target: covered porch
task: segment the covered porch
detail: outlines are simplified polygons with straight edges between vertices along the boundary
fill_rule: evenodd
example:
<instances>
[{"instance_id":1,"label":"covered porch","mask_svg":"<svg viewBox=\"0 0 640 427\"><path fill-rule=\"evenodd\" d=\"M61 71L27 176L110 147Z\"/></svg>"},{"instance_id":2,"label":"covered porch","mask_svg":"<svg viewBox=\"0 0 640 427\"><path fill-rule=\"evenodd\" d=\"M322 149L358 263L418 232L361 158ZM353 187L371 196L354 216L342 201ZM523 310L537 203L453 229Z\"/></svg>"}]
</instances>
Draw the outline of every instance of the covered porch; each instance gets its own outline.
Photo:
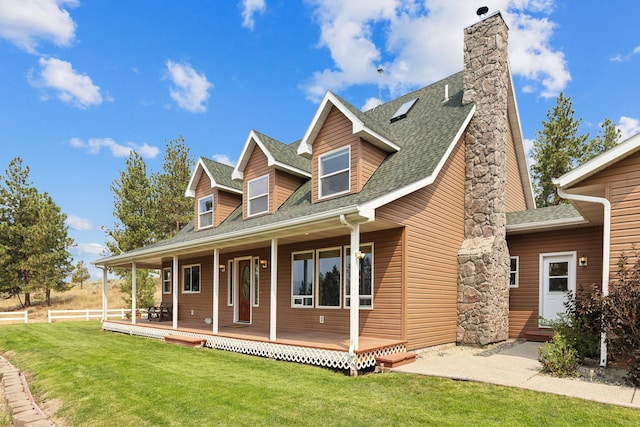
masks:
<instances>
[{"instance_id":1,"label":"covered porch","mask_svg":"<svg viewBox=\"0 0 640 427\"><path fill-rule=\"evenodd\" d=\"M137 321L115 320L104 321L102 326L104 330L158 339L164 339L167 335L206 339L205 347L282 360L344 370L362 370L376 366L376 358L406 351L406 342L402 341L362 335L359 338L359 349L350 352L350 337L335 333L315 331L278 330L277 339L271 341L269 328L258 325L225 324L218 327L218 332L214 333L210 325L204 325L200 322L190 321L179 321L177 329L171 323L151 322L145 319L138 319Z\"/></svg>"}]
</instances>

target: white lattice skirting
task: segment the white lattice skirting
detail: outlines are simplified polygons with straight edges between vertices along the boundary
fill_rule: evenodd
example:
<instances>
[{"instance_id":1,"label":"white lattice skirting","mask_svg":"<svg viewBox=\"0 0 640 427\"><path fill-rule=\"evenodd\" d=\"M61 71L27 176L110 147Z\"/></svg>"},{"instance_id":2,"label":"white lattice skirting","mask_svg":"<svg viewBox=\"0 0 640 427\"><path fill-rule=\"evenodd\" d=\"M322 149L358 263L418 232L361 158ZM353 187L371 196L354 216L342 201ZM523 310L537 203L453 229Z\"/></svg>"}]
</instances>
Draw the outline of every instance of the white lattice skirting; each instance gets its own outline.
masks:
<instances>
[{"instance_id":1,"label":"white lattice skirting","mask_svg":"<svg viewBox=\"0 0 640 427\"><path fill-rule=\"evenodd\" d=\"M353 358L348 352L290 345L217 336L172 330L158 329L105 321L102 326L105 330L152 338L161 339L168 335L178 335L188 337L206 339L206 347L293 362L346 370L353 369ZM355 368L361 370L375 366L377 357L405 351L404 343L392 346L380 348L371 351L359 352L355 355Z\"/></svg>"}]
</instances>

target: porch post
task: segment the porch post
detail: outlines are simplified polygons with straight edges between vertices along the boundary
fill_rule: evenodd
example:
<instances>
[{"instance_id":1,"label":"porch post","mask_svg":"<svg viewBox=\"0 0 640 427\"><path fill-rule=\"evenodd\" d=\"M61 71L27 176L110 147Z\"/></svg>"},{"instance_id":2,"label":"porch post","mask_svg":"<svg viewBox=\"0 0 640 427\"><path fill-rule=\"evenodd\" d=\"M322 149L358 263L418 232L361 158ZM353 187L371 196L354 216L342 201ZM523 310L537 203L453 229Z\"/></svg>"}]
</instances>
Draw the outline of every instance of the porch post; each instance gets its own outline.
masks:
<instances>
[{"instance_id":1,"label":"porch post","mask_svg":"<svg viewBox=\"0 0 640 427\"><path fill-rule=\"evenodd\" d=\"M219 326L219 276L219 260L220 260L218 248L214 248L213 265L213 310L212 333L217 335Z\"/></svg>"},{"instance_id":2,"label":"porch post","mask_svg":"<svg viewBox=\"0 0 640 427\"><path fill-rule=\"evenodd\" d=\"M360 241L359 224L356 223L351 225L350 248L350 334L350 341L349 352L353 355L359 348L359 287L360 285L359 280L360 276L359 271L359 260L358 255L360 247Z\"/></svg>"},{"instance_id":3,"label":"porch post","mask_svg":"<svg viewBox=\"0 0 640 427\"><path fill-rule=\"evenodd\" d=\"M107 294L108 288L108 268L105 266L103 266L102 292L102 322L105 322L107 320L108 306L108 298Z\"/></svg>"},{"instance_id":4,"label":"porch post","mask_svg":"<svg viewBox=\"0 0 640 427\"><path fill-rule=\"evenodd\" d=\"M270 280L271 284L270 293L270 340L275 342L276 338L277 324L276 325L277 317L277 289L278 245L278 239L274 237L271 241L271 253L270 257L271 261L271 275Z\"/></svg>"},{"instance_id":5,"label":"porch post","mask_svg":"<svg viewBox=\"0 0 640 427\"><path fill-rule=\"evenodd\" d=\"M131 314L132 324L136 324L136 316L137 294L137 277L136 266L137 268L135 261L132 264L132 291L131 310Z\"/></svg>"},{"instance_id":6,"label":"porch post","mask_svg":"<svg viewBox=\"0 0 640 427\"><path fill-rule=\"evenodd\" d=\"M178 328L178 285L179 272L178 257L174 255L173 257L172 270L173 295L172 306L172 316L173 314L172 324L173 330Z\"/></svg>"}]
</instances>

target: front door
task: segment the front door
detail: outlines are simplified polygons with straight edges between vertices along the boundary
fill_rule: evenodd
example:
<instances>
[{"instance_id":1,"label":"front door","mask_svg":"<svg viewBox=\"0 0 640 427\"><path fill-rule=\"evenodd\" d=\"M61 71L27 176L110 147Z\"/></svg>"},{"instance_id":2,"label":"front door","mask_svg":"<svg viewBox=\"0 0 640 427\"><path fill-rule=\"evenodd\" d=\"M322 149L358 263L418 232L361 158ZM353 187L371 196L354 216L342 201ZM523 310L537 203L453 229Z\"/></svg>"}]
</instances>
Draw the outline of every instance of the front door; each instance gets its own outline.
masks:
<instances>
[{"instance_id":1,"label":"front door","mask_svg":"<svg viewBox=\"0 0 640 427\"><path fill-rule=\"evenodd\" d=\"M251 276L252 278L251 259L241 260L238 263L239 269L238 292L238 321L243 322L251 322Z\"/></svg>"},{"instance_id":2,"label":"front door","mask_svg":"<svg viewBox=\"0 0 640 427\"><path fill-rule=\"evenodd\" d=\"M575 295L576 287L576 257L575 253L562 253L560 254L545 254L541 255L541 276L540 315L546 320L556 320L559 314L566 312L564 304L566 300L567 292L570 291Z\"/></svg>"}]
</instances>

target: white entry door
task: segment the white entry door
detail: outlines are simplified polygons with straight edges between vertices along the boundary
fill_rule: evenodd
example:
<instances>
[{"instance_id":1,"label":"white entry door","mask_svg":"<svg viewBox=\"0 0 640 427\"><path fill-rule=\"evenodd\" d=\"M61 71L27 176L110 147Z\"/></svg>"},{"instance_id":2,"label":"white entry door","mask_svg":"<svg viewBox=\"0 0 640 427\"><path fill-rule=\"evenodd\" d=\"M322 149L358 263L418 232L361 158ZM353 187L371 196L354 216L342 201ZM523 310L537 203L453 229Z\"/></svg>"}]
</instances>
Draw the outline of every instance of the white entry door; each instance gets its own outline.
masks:
<instances>
[{"instance_id":1,"label":"white entry door","mask_svg":"<svg viewBox=\"0 0 640 427\"><path fill-rule=\"evenodd\" d=\"M541 254L540 258L540 315L546 320L557 320L558 314L565 312L564 302L566 301L567 292L570 291L575 295L576 287L576 252L569 252L567 253Z\"/></svg>"}]
</instances>

